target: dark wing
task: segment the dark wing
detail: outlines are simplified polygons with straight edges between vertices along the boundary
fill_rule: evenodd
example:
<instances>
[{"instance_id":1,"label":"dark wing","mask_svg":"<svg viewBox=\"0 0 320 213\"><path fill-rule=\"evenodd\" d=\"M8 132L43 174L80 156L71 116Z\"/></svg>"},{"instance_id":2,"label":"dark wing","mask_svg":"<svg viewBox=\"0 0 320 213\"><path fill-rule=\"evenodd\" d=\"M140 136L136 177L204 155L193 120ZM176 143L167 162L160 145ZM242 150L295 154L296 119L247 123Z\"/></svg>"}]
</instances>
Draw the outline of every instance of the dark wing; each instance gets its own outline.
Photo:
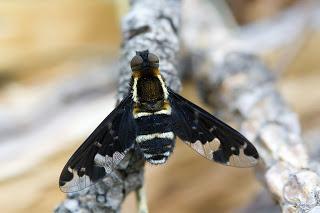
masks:
<instances>
[{"instance_id":1,"label":"dark wing","mask_svg":"<svg viewBox=\"0 0 320 213\"><path fill-rule=\"evenodd\" d=\"M111 172L123 159L128 151L133 147L133 143L136 135L134 119L133 120L132 111L133 103L130 94L108 115L77 150L69 160L63 169L60 176L59 183L60 189L64 192L73 192L81 190L91 185Z\"/></svg>"},{"instance_id":2,"label":"dark wing","mask_svg":"<svg viewBox=\"0 0 320 213\"><path fill-rule=\"evenodd\" d=\"M249 167L253 166L258 162L259 156L257 151L253 145L241 134L226 124L188 100L177 94L168 88L170 104L172 108L172 114L174 133L193 149L206 158L223 164L238 167Z\"/></svg>"}]
</instances>

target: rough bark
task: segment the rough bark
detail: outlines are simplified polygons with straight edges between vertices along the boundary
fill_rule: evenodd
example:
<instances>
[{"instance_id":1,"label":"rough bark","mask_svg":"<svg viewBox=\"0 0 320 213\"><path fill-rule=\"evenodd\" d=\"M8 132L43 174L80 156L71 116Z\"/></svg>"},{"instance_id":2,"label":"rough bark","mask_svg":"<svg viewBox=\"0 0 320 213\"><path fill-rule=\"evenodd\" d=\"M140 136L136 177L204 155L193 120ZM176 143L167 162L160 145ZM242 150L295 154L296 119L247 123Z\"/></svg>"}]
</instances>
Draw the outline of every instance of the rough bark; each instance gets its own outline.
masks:
<instances>
[{"instance_id":1,"label":"rough bark","mask_svg":"<svg viewBox=\"0 0 320 213\"><path fill-rule=\"evenodd\" d=\"M118 91L118 103L129 91L129 84L131 73L129 63L131 58L135 55L135 51L148 50L156 54L160 60L160 67L162 74L166 81L168 86L177 91L180 87L180 82L177 70L177 53L179 49L179 41L178 37L180 16L180 0L161 0L157 1L149 0L132 0L130 6L131 8L129 12L124 18L122 24L123 37L122 50L120 62L120 71ZM113 175L105 178L92 187L76 193L68 194L66 199L56 208L55 212L119 212L123 201L126 195L133 190L138 190L143 184L143 171L144 159L133 151L129 155L126 161L122 163L121 168Z\"/></svg>"},{"instance_id":2,"label":"rough bark","mask_svg":"<svg viewBox=\"0 0 320 213\"><path fill-rule=\"evenodd\" d=\"M201 51L201 57L193 57L198 76L201 80L199 84L203 99L211 105L217 107L227 120L232 121L237 128L256 146L261 157L261 162L257 170L257 174L271 194L275 202L279 203L283 212L303 212L319 210L320 198L320 178L314 165L319 163L308 159L308 154L301 136L300 125L297 116L286 103L276 87L276 78L268 68L260 59L253 54L245 53L249 50L238 45L228 49L228 42L220 46L207 40L202 40L194 37L200 33L202 38L212 38L216 37L215 26L210 24L208 15L210 8L202 5L193 0L193 15L197 15L199 22L195 26L194 17L189 12L184 24L187 35L182 34L187 49L194 55ZM237 40L237 35L231 35L230 40ZM196 40L200 40L206 43L192 42ZM206 14L205 18L200 14ZM219 31L222 26L218 26ZM259 49L260 45L255 47Z\"/></svg>"},{"instance_id":3,"label":"rough bark","mask_svg":"<svg viewBox=\"0 0 320 213\"><path fill-rule=\"evenodd\" d=\"M243 53L231 53L226 55L223 62L215 66L214 75L209 74L209 80L201 84L204 92L203 94L207 101L211 104L219 107L232 121L236 121L237 125L242 133L255 144L260 154L262 162L257 170L258 175L272 194L274 199L279 203L284 212L304 212L312 210L318 206L320 201L319 197L320 193L320 179L318 174L310 168L309 164L307 151L301 137L299 122L295 113L291 111L276 88L276 83L275 79L271 73L258 58L252 55Z\"/></svg>"}]
</instances>

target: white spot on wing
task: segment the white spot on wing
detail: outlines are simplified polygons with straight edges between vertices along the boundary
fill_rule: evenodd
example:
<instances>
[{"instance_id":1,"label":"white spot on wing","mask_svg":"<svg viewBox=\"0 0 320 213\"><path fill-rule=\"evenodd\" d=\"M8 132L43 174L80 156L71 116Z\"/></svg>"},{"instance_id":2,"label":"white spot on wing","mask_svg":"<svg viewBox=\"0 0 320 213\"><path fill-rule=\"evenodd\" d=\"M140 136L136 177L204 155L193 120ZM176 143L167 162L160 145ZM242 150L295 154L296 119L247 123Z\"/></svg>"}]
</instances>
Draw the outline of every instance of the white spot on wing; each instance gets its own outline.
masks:
<instances>
[{"instance_id":1,"label":"white spot on wing","mask_svg":"<svg viewBox=\"0 0 320 213\"><path fill-rule=\"evenodd\" d=\"M90 179L88 175L78 176L77 171L72 169L71 167L68 167L68 171L73 174L73 178L69 181L60 186L61 190L65 192L73 192L81 190L93 184ZM95 166L98 166L104 168L106 173L109 174L113 171L113 168L118 165L124 159L125 155L124 153L116 152L115 152L112 157L106 156L104 156L98 153L95 156L94 160ZM85 172L86 168L82 167L80 170L81 172Z\"/></svg>"},{"instance_id":2,"label":"white spot on wing","mask_svg":"<svg viewBox=\"0 0 320 213\"><path fill-rule=\"evenodd\" d=\"M95 155L94 161L96 164L97 165L103 167L105 163L105 157L98 153L98 154Z\"/></svg>"},{"instance_id":3,"label":"white spot on wing","mask_svg":"<svg viewBox=\"0 0 320 213\"><path fill-rule=\"evenodd\" d=\"M208 142L208 144L210 148L213 152L217 151L220 147L221 144L219 139L218 138L214 138L212 141Z\"/></svg>"},{"instance_id":4,"label":"white spot on wing","mask_svg":"<svg viewBox=\"0 0 320 213\"><path fill-rule=\"evenodd\" d=\"M184 142L187 144L193 149L201 155L205 157L210 160L213 160L213 153L219 150L221 145L221 141L217 138L212 139L214 140L202 144L199 140L193 143L186 141ZM231 155L226 163L226 165L240 167L249 167L253 166L258 163L258 159L255 158L251 156L246 155L244 152L245 148L249 145L248 144L244 144L239 150L239 155ZM237 147L231 147L232 152L233 151L237 149Z\"/></svg>"},{"instance_id":5,"label":"white spot on wing","mask_svg":"<svg viewBox=\"0 0 320 213\"><path fill-rule=\"evenodd\" d=\"M119 152L115 152L113 155L113 163L115 164L119 164L122 159L123 159L125 155Z\"/></svg>"},{"instance_id":6,"label":"white spot on wing","mask_svg":"<svg viewBox=\"0 0 320 213\"><path fill-rule=\"evenodd\" d=\"M68 171L71 173L73 173L73 171L71 167L68 167Z\"/></svg>"},{"instance_id":7,"label":"white spot on wing","mask_svg":"<svg viewBox=\"0 0 320 213\"><path fill-rule=\"evenodd\" d=\"M211 133L217 128L214 126L209 129L210 133Z\"/></svg>"},{"instance_id":8,"label":"white spot on wing","mask_svg":"<svg viewBox=\"0 0 320 213\"><path fill-rule=\"evenodd\" d=\"M115 152L113 155L113 157L109 157L108 155L104 156L98 153L95 156L94 161L96 165L100 167L104 167L106 173L111 173L114 166L119 164L124 157L125 155L119 152Z\"/></svg>"},{"instance_id":9,"label":"white spot on wing","mask_svg":"<svg viewBox=\"0 0 320 213\"><path fill-rule=\"evenodd\" d=\"M247 147L247 143L244 143L243 148L244 149L248 148Z\"/></svg>"},{"instance_id":10,"label":"white spot on wing","mask_svg":"<svg viewBox=\"0 0 320 213\"><path fill-rule=\"evenodd\" d=\"M81 190L91 185L92 183L90 180L89 176L85 175L84 175L81 177L79 177L76 170L74 170L69 167L68 170L69 172L73 174L73 179L67 182L62 186L61 185L61 190L65 192L72 192Z\"/></svg>"},{"instance_id":11,"label":"white spot on wing","mask_svg":"<svg viewBox=\"0 0 320 213\"><path fill-rule=\"evenodd\" d=\"M94 144L96 147L101 148L102 146L102 144L97 141L95 141Z\"/></svg>"},{"instance_id":12,"label":"white spot on wing","mask_svg":"<svg viewBox=\"0 0 320 213\"><path fill-rule=\"evenodd\" d=\"M194 143L192 143L188 142L189 145L196 151L200 154L204 156L205 156L205 152L203 144L198 140L199 141L197 141Z\"/></svg>"},{"instance_id":13,"label":"white spot on wing","mask_svg":"<svg viewBox=\"0 0 320 213\"><path fill-rule=\"evenodd\" d=\"M210 160L214 159L213 158L213 152L219 150L220 146L220 140L217 138L215 138L211 141L207 141L206 143L202 144L201 141L197 140L196 142L192 143L185 141L189 146L201 155L206 158Z\"/></svg>"},{"instance_id":14,"label":"white spot on wing","mask_svg":"<svg viewBox=\"0 0 320 213\"><path fill-rule=\"evenodd\" d=\"M229 159L229 164L227 164L231 166L244 167L250 167L256 165L258 161L259 160L251 156L246 155L244 152L244 146L239 149L239 155L231 155Z\"/></svg>"}]
</instances>

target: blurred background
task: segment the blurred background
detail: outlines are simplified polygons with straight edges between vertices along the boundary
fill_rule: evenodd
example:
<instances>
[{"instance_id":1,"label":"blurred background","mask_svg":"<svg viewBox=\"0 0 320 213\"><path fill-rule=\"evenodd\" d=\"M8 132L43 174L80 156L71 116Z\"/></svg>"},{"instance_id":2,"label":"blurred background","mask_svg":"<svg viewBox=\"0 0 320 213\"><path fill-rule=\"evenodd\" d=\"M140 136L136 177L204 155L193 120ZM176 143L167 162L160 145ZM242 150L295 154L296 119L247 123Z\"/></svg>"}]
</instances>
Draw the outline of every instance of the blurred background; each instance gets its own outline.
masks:
<instances>
[{"instance_id":1,"label":"blurred background","mask_svg":"<svg viewBox=\"0 0 320 213\"><path fill-rule=\"evenodd\" d=\"M121 33L121 18L129 8L126 0L27 0L0 1L0 208L1 212L51 212L66 196L58 189L58 178L63 167L73 152L114 107L118 72L117 63L120 51ZM279 78L278 88L292 108L299 116L305 137L319 132L320 122L320 12L319 4L311 4L312 1L282 0L227 0L217 4L212 0L212 5L219 9L220 25L225 25L225 30L239 32L244 46L251 39L266 39L263 35L275 31L275 36L266 38L276 41L266 48L257 45L251 47L274 71ZM146 183L150 212L236 212L250 203L262 189L255 177L253 170L229 168L214 164L201 158L184 145L178 143L174 154L166 166L157 167L148 165L146 169ZM201 105L191 81L184 81L182 95ZM129 195L124 204L123 212L132 212L132 208L135 204L134 195ZM283 38L276 37L278 30ZM292 33L291 28L299 30Z\"/></svg>"}]
</instances>

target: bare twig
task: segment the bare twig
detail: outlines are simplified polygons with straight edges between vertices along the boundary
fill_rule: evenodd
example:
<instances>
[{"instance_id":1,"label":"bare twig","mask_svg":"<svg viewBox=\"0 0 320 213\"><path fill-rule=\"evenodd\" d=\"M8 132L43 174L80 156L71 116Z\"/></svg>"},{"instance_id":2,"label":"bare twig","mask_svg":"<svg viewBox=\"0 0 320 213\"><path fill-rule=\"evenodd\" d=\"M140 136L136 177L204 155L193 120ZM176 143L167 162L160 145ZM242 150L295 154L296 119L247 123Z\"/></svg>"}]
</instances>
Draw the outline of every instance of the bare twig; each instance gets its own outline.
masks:
<instances>
[{"instance_id":1,"label":"bare twig","mask_svg":"<svg viewBox=\"0 0 320 213\"><path fill-rule=\"evenodd\" d=\"M180 81L177 74L177 52L179 49L179 41L178 36L180 16L180 0L161 0L157 1L149 0L131 0L131 9L124 19L122 25L123 34L122 55L120 62L120 72L118 92L118 102L129 92L129 82L131 75L129 64L130 59L135 55L135 51L139 51L147 49L151 52L155 53L160 59L160 67L162 74L166 81L168 86L177 91L180 89ZM121 204L127 194L133 190L138 190L140 199L144 197L143 192L140 188L143 184L143 169L144 161L141 156L135 153L130 154L127 161L123 163L122 168L115 172L116 176L110 176L105 178L97 184L89 189L84 190L78 193L67 194L67 198L56 210L56 212L76 212L83 211L106 212L119 212ZM138 205L144 206L145 202Z\"/></svg>"}]
</instances>

